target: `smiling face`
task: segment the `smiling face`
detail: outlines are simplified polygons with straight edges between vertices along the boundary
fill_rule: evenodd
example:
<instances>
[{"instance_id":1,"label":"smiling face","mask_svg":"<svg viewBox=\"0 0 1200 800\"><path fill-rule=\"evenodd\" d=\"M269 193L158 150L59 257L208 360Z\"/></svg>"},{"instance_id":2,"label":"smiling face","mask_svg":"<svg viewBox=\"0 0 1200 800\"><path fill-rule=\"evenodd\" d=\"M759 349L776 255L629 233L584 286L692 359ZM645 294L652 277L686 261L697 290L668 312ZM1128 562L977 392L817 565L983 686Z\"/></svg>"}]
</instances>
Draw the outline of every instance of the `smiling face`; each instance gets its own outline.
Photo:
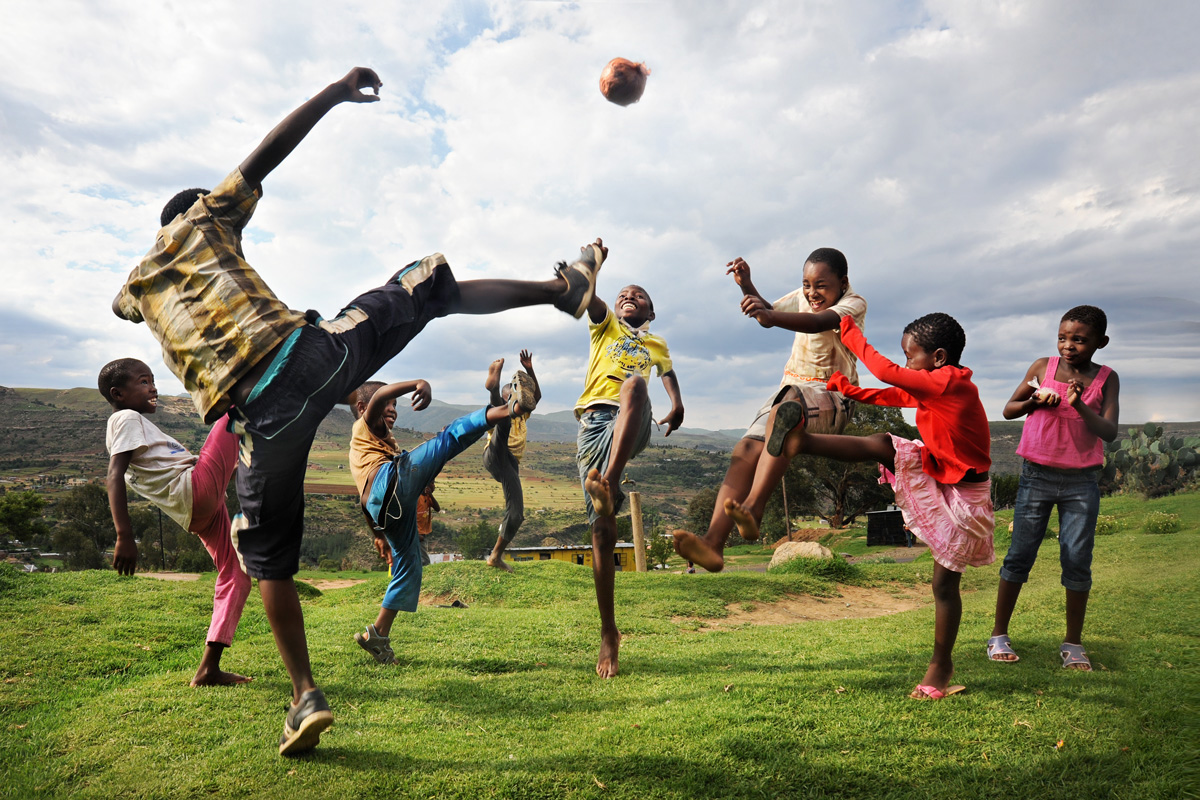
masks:
<instances>
[{"instance_id":1,"label":"smiling face","mask_svg":"<svg viewBox=\"0 0 1200 800\"><path fill-rule=\"evenodd\" d=\"M642 287L635 285L630 285L623 288L618 294L614 309L617 318L636 328L655 318L652 302L648 294Z\"/></svg>"},{"instance_id":2,"label":"smiling face","mask_svg":"<svg viewBox=\"0 0 1200 800\"><path fill-rule=\"evenodd\" d=\"M1108 336L1097 336L1092 326L1078 320L1065 320L1060 323L1057 340L1057 348L1061 358L1077 369L1086 368L1091 362L1096 350L1105 346L1108 341Z\"/></svg>"},{"instance_id":3,"label":"smiling face","mask_svg":"<svg viewBox=\"0 0 1200 800\"><path fill-rule=\"evenodd\" d=\"M153 374L149 367L143 363L138 362L132 369L130 378L121 385L116 387L112 391L114 401L119 408L134 410L143 414L152 414L156 412L158 395Z\"/></svg>"},{"instance_id":4,"label":"smiling face","mask_svg":"<svg viewBox=\"0 0 1200 800\"><path fill-rule=\"evenodd\" d=\"M805 263L803 271L802 291L813 312L817 313L829 309L839 301L848 288L848 279L844 277L839 278L827 263L810 261Z\"/></svg>"},{"instance_id":5,"label":"smiling face","mask_svg":"<svg viewBox=\"0 0 1200 800\"><path fill-rule=\"evenodd\" d=\"M921 371L931 371L945 365L947 361L946 351L942 348L935 349L932 353L925 350L911 334L903 334L901 342L901 347L906 356L906 368Z\"/></svg>"}]
</instances>

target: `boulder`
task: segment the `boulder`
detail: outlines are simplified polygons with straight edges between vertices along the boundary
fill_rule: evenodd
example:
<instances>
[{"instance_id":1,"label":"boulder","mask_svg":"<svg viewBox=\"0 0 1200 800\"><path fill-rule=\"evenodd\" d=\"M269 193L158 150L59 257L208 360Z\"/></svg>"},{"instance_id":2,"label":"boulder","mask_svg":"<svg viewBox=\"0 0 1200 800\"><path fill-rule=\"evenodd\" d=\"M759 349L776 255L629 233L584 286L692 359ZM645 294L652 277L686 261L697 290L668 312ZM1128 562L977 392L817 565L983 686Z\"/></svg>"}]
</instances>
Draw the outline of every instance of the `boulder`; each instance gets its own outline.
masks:
<instances>
[{"instance_id":1,"label":"boulder","mask_svg":"<svg viewBox=\"0 0 1200 800\"><path fill-rule=\"evenodd\" d=\"M804 542L785 542L777 547L768 567L769 569L794 558L830 559L834 556L828 548L816 542L808 541Z\"/></svg>"}]
</instances>

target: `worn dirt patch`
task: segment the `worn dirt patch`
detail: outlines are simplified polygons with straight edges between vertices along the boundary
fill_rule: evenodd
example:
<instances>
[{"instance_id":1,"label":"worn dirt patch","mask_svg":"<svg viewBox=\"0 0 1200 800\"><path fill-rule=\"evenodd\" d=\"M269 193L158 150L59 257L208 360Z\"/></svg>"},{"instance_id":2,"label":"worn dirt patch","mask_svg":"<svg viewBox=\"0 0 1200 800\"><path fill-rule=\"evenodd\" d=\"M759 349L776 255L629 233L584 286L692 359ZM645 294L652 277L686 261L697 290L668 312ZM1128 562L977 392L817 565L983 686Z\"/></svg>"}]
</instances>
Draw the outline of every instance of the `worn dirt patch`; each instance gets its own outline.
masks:
<instances>
[{"instance_id":1,"label":"worn dirt patch","mask_svg":"<svg viewBox=\"0 0 1200 800\"><path fill-rule=\"evenodd\" d=\"M702 623L701 631L711 631L750 625L777 625L816 621L876 617L913 610L925 605L928 599L928 587L893 587L888 589L841 586L840 597L821 598L804 595L792 596L774 603L727 604L729 615L722 619L675 618L675 622L698 621ZM743 605L752 605L754 610L746 610Z\"/></svg>"},{"instance_id":2,"label":"worn dirt patch","mask_svg":"<svg viewBox=\"0 0 1200 800\"><path fill-rule=\"evenodd\" d=\"M304 582L323 592L327 590L334 589L346 588L366 582L366 579L332 579L330 580L305 580Z\"/></svg>"},{"instance_id":3,"label":"worn dirt patch","mask_svg":"<svg viewBox=\"0 0 1200 800\"><path fill-rule=\"evenodd\" d=\"M137 572L137 576L169 581L194 581L199 579L200 575L196 573L158 572Z\"/></svg>"}]
</instances>

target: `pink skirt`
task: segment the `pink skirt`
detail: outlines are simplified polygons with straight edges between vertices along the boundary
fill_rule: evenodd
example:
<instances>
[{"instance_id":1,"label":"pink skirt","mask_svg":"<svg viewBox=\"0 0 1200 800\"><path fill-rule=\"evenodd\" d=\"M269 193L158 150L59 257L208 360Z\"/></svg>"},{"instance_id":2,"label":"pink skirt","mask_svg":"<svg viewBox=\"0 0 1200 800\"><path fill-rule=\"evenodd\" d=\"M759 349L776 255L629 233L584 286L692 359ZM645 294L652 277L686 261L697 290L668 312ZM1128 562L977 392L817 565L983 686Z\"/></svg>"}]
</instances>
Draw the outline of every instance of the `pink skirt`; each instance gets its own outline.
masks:
<instances>
[{"instance_id":1,"label":"pink skirt","mask_svg":"<svg viewBox=\"0 0 1200 800\"><path fill-rule=\"evenodd\" d=\"M993 507L990 495L991 480L976 483L942 484L923 472L921 452L924 443L891 436L895 452L895 474L880 466L880 484L889 483L894 490L896 503L909 530L929 547L936 562L949 570L963 572L966 566L986 566L995 560Z\"/></svg>"}]
</instances>

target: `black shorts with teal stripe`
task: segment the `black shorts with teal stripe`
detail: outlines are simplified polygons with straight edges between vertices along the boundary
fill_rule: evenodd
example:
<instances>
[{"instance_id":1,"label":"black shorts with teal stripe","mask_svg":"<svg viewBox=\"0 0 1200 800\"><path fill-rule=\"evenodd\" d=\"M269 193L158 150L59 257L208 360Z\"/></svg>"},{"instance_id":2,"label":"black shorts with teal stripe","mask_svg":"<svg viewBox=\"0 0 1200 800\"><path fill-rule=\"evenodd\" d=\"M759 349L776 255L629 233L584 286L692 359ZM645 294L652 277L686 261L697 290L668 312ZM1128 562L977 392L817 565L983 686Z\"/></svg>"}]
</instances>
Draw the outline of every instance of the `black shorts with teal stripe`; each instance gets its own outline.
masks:
<instances>
[{"instance_id":1,"label":"black shorts with teal stripe","mask_svg":"<svg viewBox=\"0 0 1200 800\"><path fill-rule=\"evenodd\" d=\"M460 295L453 274L440 253L405 266L384 285L360 295L331 320L321 320L303 327L282 364L273 365L245 406L230 410L236 430L241 436L241 454L236 478L242 518L234 523L235 542L249 576L261 579L288 579L298 571L304 512L304 482L309 450L318 427L329 411L397 354L432 320L454 311Z\"/></svg>"}]
</instances>

